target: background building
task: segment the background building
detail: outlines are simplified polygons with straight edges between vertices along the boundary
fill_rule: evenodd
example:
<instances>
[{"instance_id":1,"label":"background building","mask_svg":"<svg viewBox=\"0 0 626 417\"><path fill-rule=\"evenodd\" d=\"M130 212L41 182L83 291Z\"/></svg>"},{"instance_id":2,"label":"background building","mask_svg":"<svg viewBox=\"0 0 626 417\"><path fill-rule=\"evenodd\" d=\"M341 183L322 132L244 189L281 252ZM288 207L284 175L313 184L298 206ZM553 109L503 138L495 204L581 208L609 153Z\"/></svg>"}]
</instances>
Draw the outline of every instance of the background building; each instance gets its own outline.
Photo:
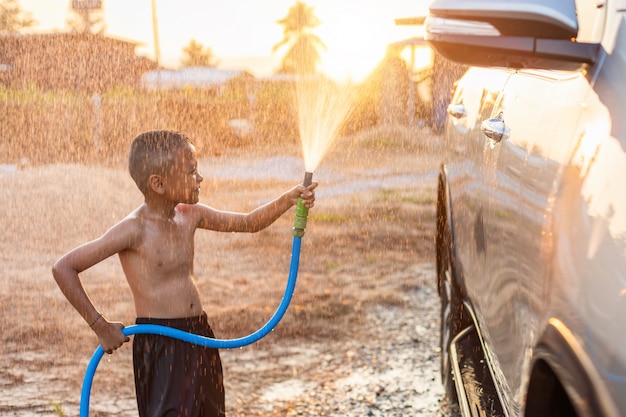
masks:
<instances>
[{"instance_id":1,"label":"background building","mask_svg":"<svg viewBox=\"0 0 626 417\"><path fill-rule=\"evenodd\" d=\"M14 34L0 34L0 85L7 87L20 88L31 86L45 90L77 90L93 92L100 92L115 87L137 87L142 74L157 67L153 61L135 54L136 42L87 33Z\"/></svg>"}]
</instances>

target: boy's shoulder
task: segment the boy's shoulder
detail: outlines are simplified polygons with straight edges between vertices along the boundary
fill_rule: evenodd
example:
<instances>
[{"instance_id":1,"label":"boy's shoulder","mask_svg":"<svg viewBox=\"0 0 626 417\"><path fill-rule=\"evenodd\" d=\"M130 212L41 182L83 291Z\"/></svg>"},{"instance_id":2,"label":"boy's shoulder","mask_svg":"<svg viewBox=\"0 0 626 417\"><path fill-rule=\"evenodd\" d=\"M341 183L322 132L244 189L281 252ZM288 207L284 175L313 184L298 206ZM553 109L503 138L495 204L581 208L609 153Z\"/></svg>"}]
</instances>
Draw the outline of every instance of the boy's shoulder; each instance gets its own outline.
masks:
<instances>
[{"instance_id":1,"label":"boy's shoulder","mask_svg":"<svg viewBox=\"0 0 626 417\"><path fill-rule=\"evenodd\" d=\"M190 215L198 211L203 206L200 204L190 204L180 203L176 206L176 210L178 214L183 215Z\"/></svg>"},{"instance_id":2,"label":"boy's shoulder","mask_svg":"<svg viewBox=\"0 0 626 417\"><path fill-rule=\"evenodd\" d=\"M146 218L141 207L138 208L129 213L128 215L114 225L111 229L119 233L129 236L137 236L141 234L145 226L145 222Z\"/></svg>"},{"instance_id":3,"label":"boy's shoulder","mask_svg":"<svg viewBox=\"0 0 626 417\"><path fill-rule=\"evenodd\" d=\"M221 212L207 205L201 203L189 204L180 203L176 207L176 216L185 224L192 228L197 228L200 224L204 224L203 228L211 228L206 225L211 224L218 220L216 216L223 212Z\"/></svg>"},{"instance_id":4,"label":"boy's shoulder","mask_svg":"<svg viewBox=\"0 0 626 417\"><path fill-rule=\"evenodd\" d=\"M181 203L176 206L176 215L184 222L190 224L196 224L201 218L205 217L208 207L202 204L198 203L194 204L189 204Z\"/></svg>"}]
</instances>

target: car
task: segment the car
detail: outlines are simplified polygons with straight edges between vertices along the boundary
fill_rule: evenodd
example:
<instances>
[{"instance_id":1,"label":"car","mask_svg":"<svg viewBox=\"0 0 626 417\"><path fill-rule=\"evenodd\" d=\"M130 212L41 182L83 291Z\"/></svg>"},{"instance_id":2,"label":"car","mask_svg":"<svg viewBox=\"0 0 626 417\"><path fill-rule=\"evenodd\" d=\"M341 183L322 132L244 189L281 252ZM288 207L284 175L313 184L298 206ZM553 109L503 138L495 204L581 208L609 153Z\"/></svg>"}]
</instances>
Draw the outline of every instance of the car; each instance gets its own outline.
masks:
<instances>
[{"instance_id":1,"label":"car","mask_svg":"<svg viewBox=\"0 0 626 417\"><path fill-rule=\"evenodd\" d=\"M464 416L626 416L626 0L432 0L426 22L426 38L435 50L449 60L469 67L453 87L442 138L444 153L438 178L436 246L437 284L441 307L441 380L447 394Z\"/></svg>"}]
</instances>

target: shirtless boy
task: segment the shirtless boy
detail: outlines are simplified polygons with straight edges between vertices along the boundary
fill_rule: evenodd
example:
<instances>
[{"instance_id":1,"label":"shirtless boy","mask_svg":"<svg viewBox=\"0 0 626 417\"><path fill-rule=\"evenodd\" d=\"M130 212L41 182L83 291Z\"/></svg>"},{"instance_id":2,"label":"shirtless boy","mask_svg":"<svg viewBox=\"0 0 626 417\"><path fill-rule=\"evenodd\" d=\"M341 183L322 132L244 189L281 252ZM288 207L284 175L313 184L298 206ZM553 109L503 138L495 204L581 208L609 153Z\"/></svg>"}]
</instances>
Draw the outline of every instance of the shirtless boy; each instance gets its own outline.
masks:
<instances>
[{"instance_id":1,"label":"shirtless boy","mask_svg":"<svg viewBox=\"0 0 626 417\"><path fill-rule=\"evenodd\" d=\"M137 136L130 147L129 172L144 196L144 203L98 238L73 249L58 260L52 270L56 282L67 299L94 331L104 351L110 354L130 339L122 334L123 323L108 320L96 309L83 287L79 275L83 271L117 253L133 296L138 322L165 325L209 337L214 337L203 309L193 272L194 234L197 228L223 232L257 232L269 226L302 198L305 205L310 208L314 206L316 182L308 186L297 185L272 201L248 213L226 212L198 203L202 176L198 171L194 147L184 135L170 131L149 131ZM224 392L220 359L217 349L203 348L163 336L151 335L135 335L133 343L133 357L138 408L140 417L171 416L224 416Z\"/></svg>"}]
</instances>

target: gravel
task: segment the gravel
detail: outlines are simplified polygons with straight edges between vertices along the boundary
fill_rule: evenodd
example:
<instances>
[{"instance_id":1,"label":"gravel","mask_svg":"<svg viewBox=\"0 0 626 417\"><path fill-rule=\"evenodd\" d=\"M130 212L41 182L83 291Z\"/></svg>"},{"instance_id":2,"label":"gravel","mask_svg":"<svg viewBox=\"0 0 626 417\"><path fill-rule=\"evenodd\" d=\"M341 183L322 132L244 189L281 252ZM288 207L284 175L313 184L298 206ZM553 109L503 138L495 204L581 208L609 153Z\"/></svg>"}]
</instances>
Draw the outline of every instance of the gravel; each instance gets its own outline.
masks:
<instances>
[{"instance_id":1,"label":"gravel","mask_svg":"<svg viewBox=\"0 0 626 417\"><path fill-rule=\"evenodd\" d=\"M300 343L296 346L273 347L269 350L257 349L222 352L227 368L227 404L229 394L236 398L230 398L230 413L235 416L370 416L390 417L397 416L436 416L453 415L455 411L445 402L439 375L438 320L438 297L434 288L434 268L432 264L422 264L407 272L418 284L402 294L405 304L398 306L373 306L368 310L366 324L367 330L359 340ZM259 391L251 393L245 382L252 380L268 380ZM281 374L278 370L288 371Z\"/></svg>"}]
</instances>

